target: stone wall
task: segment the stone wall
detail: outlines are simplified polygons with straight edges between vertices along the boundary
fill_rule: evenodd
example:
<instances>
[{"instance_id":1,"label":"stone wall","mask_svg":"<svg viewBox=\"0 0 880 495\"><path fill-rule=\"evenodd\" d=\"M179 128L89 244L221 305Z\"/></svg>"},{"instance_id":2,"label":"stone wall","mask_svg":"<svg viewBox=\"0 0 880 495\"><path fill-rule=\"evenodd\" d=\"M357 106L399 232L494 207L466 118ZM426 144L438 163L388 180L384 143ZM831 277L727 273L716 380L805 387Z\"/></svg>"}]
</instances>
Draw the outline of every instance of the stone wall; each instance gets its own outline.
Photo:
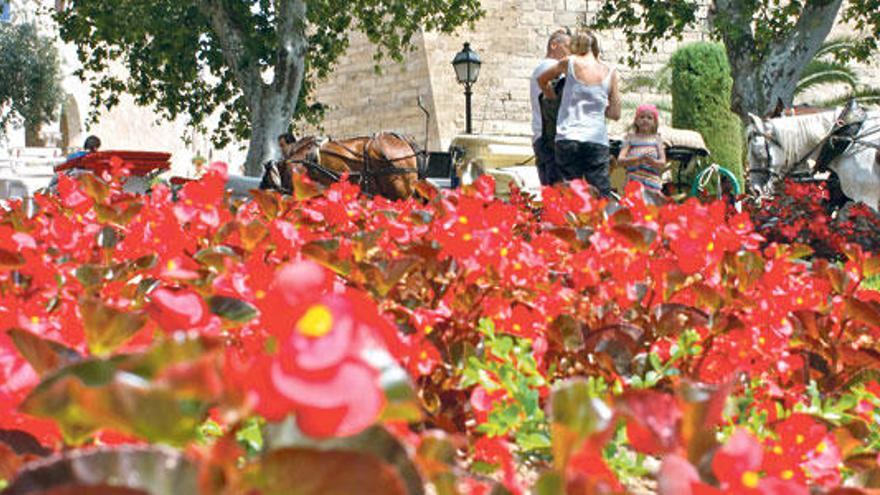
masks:
<instances>
[{"instance_id":1,"label":"stone wall","mask_svg":"<svg viewBox=\"0 0 880 495\"><path fill-rule=\"evenodd\" d=\"M330 106L323 124L323 130L330 135L347 136L368 133L383 129L392 129L414 136L421 142L424 138L424 121L414 102L414 95L421 94L431 103L430 150L445 149L454 136L463 132L465 125L465 107L463 89L456 81L451 61L467 40L483 61L479 80L473 88L473 129L478 134L528 135L530 131L530 111L528 98L529 78L534 66L543 55L549 33L562 26L575 27L586 19L588 23L602 2L595 0L483 0L482 5L487 14L471 29L461 29L452 36L426 32L416 38L416 49L406 57L405 62L378 75L372 73L374 48L362 37L353 38L350 51L341 59L338 67L317 92L316 99ZM680 44L707 39L705 25L693 30L685 33L682 41L664 41L653 54L644 57L639 67L630 69L621 60L628 54L623 32L598 32L604 59L616 65L624 81L640 73L650 74L660 69ZM612 133L622 133L631 121L636 106L643 102L664 103L670 107L669 96L642 90L623 92L624 111L621 120L611 124ZM880 86L880 74L875 68L863 66L856 69L865 81ZM847 25L838 25L831 36L852 31ZM699 17L704 19L708 1L701 1Z\"/></svg>"},{"instance_id":2,"label":"stone wall","mask_svg":"<svg viewBox=\"0 0 880 495\"><path fill-rule=\"evenodd\" d=\"M424 33L416 39L417 47L401 65L378 75L372 73L374 48L362 38L354 37L351 49L342 59L331 77L320 86L315 98L331 107L323 123L323 130L332 135L357 135L384 129L392 129L424 139L424 122L414 104L414 94L423 94L431 104L432 116L429 149L445 149L453 137L463 131L465 126L465 109L463 89L456 81L451 61L467 40L483 61L479 79L473 88L472 108L473 130L478 134L530 135L529 77L537 61L543 56L550 33L562 26L574 28L592 15L600 2L580 0L486 0L481 3L487 14L471 29L462 29L453 35ZM621 33L599 33L604 58L617 65L617 59L625 55L626 43ZM678 44L666 41L654 55L646 57L639 71L654 71L660 68ZM662 96L653 94L626 94L623 100L632 108L644 100L656 101ZM685 34L685 41L704 39L703 31L697 30ZM620 64L621 73L624 78L636 72ZM630 117L626 114L619 127Z\"/></svg>"}]
</instances>

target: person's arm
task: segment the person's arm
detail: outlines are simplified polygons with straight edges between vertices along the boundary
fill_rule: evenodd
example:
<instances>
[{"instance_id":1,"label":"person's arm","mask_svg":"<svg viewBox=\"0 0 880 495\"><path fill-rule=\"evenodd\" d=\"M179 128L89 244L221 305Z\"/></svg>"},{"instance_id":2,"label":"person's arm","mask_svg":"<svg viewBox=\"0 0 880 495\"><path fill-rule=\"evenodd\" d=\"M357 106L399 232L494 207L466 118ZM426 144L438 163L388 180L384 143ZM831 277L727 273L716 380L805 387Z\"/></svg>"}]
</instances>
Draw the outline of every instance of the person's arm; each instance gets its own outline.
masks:
<instances>
[{"instance_id":1,"label":"person's arm","mask_svg":"<svg viewBox=\"0 0 880 495\"><path fill-rule=\"evenodd\" d=\"M619 84L617 71L613 69L609 69L613 71L609 91L609 103L604 115L611 120L619 120L621 115L621 99L619 91Z\"/></svg>"},{"instance_id":2,"label":"person's arm","mask_svg":"<svg viewBox=\"0 0 880 495\"><path fill-rule=\"evenodd\" d=\"M665 153L665 146L662 138L659 134L656 136L658 144L658 153L659 151L658 157L655 161L655 167L662 170L666 165L667 160Z\"/></svg>"},{"instance_id":3,"label":"person's arm","mask_svg":"<svg viewBox=\"0 0 880 495\"><path fill-rule=\"evenodd\" d=\"M631 148L630 141L630 135L627 135L624 139L622 147L617 159L617 164L624 167L636 165L638 164L641 158L640 156L630 156L629 153Z\"/></svg>"},{"instance_id":4,"label":"person's arm","mask_svg":"<svg viewBox=\"0 0 880 495\"><path fill-rule=\"evenodd\" d=\"M547 99L555 99L557 96L551 83L554 80L561 75L565 73L568 63L568 58L562 58L559 62L548 69L538 76L537 80L539 87Z\"/></svg>"}]
</instances>

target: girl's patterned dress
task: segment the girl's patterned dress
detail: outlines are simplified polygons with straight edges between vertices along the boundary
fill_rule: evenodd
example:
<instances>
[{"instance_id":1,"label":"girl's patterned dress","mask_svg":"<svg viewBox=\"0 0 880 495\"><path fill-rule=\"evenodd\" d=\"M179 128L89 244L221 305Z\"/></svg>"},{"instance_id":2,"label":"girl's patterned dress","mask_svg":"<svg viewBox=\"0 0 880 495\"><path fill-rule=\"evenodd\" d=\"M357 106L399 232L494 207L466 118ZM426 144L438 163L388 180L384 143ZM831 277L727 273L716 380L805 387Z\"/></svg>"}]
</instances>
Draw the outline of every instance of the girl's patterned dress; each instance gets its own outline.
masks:
<instances>
[{"instance_id":1,"label":"girl's patterned dress","mask_svg":"<svg viewBox=\"0 0 880 495\"><path fill-rule=\"evenodd\" d=\"M627 139L629 147L628 157L635 156L647 156L656 159L660 159L660 151L661 141L658 135L629 135ZM662 189L661 171L654 167L644 164L639 164L626 167L627 175L627 181L638 181L647 187L658 191Z\"/></svg>"}]
</instances>

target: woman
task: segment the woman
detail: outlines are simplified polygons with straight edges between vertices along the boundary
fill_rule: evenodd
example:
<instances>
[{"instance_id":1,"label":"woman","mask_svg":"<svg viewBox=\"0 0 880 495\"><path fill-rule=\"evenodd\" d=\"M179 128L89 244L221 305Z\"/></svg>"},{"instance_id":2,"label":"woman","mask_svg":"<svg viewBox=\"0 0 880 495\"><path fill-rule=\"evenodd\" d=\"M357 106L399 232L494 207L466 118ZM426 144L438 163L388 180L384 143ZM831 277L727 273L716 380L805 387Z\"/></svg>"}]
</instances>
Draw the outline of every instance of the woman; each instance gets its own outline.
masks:
<instances>
[{"instance_id":1,"label":"woman","mask_svg":"<svg viewBox=\"0 0 880 495\"><path fill-rule=\"evenodd\" d=\"M611 192L609 169L610 155L606 117L615 120L619 119L621 110L618 77L616 71L600 61L596 55L598 51L597 39L590 32L579 32L571 38L571 55L565 58L538 77L538 82L546 98L556 98L551 82L561 75L566 74L566 83L563 88L557 122L555 150L557 165L565 180L584 179L599 190L602 195L609 196Z\"/></svg>"}]
</instances>

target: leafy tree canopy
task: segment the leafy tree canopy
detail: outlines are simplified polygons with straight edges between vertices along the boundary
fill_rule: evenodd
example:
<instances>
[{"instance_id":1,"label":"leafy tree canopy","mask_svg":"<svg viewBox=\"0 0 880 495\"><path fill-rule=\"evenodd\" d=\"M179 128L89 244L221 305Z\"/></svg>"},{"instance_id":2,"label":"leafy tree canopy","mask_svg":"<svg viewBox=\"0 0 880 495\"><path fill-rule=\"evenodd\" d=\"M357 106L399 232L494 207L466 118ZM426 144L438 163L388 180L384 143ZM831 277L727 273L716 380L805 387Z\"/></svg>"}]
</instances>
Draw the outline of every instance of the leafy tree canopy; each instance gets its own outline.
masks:
<instances>
[{"instance_id":1,"label":"leafy tree canopy","mask_svg":"<svg viewBox=\"0 0 880 495\"><path fill-rule=\"evenodd\" d=\"M764 113L780 100L790 105L802 71L819 50L837 18L851 23L857 30L874 34L860 38L847 49L835 54L842 60L866 60L876 51L880 29L880 8L875 0L852 0L843 5L842 0L816 0L780 2L773 0L713 0L706 6L706 2L691 0L672 0L665 2L650 0L604 0L592 26L598 29L620 28L625 32L630 50L628 61L634 65L644 53L656 52L660 40L671 38L681 39L685 30L699 28L704 19L698 15L708 7L708 25L711 35L724 43L732 68L734 80L733 109L742 116L749 112Z\"/></svg>"},{"instance_id":2,"label":"leafy tree canopy","mask_svg":"<svg viewBox=\"0 0 880 495\"><path fill-rule=\"evenodd\" d=\"M0 135L9 124L35 126L53 119L60 104L61 96L59 55L51 39L39 35L35 26L31 24L18 24L0 23Z\"/></svg>"},{"instance_id":3,"label":"leafy tree canopy","mask_svg":"<svg viewBox=\"0 0 880 495\"><path fill-rule=\"evenodd\" d=\"M93 108L112 107L123 92L134 95L138 104L154 106L163 118L172 119L184 114L194 126L204 126L209 115L219 110L220 119L213 136L215 145L224 146L233 138L251 138L252 149L275 139L272 132L286 130L294 116L305 119L320 117L320 105L306 105L317 81L327 76L348 46L351 33L361 31L377 47L376 60L387 56L401 60L414 34L421 29L448 32L483 15L477 0L72 0L57 16L63 40L76 44L83 67L78 75L91 81ZM128 69L127 74L108 70L113 63L121 63ZM258 156L248 156L249 168ZM263 130L267 121L274 122Z\"/></svg>"}]
</instances>

